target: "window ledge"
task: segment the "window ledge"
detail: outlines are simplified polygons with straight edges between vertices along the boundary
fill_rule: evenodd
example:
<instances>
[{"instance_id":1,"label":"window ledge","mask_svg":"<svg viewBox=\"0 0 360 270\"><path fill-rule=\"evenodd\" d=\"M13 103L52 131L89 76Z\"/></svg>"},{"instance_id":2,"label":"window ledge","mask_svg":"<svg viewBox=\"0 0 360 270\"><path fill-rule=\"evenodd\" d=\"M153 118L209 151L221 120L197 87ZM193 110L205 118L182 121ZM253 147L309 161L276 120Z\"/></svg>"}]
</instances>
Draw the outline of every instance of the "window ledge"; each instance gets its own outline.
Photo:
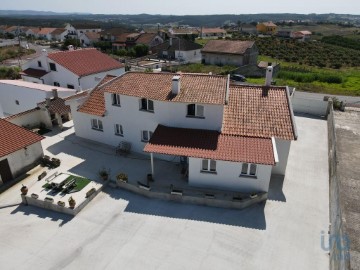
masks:
<instances>
[{"instance_id":1,"label":"window ledge","mask_svg":"<svg viewBox=\"0 0 360 270\"><path fill-rule=\"evenodd\" d=\"M150 113L154 113L154 111L147 110L143 109L139 109L139 111Z\"/></svg>"},{"instance_id":2,"label":"window ledge","mask_svg":"<svg viewBox=\"0 0 360 270\"><path fill-rule=\"evenodd\" d=\"M257 176L255 175L250 175L240 174L239 177L246 178L257 179Z\"/></svg>"},{"instance_id":3,"label":"window ledge","mask_svg":"<svg viewBox=\"0 0 360 270\"><path fill-rule=\"evenodd\" d=\"M92 128L93 130L103 132L103 129Z\"/></svg>"},{"instance_id":4,"label":"window ledge","mask_svg":"<svg viewBox=\"0 0 360 270\"><path fill-rule=\"evenodd\" d=\"M112 106L118 107L122 107L121 106L120 104L112 104Z\"/></svg>"},{"instance_id":5,"label":"window ledge","mask_svg":"<svg viewBox=\"0 0 360 270\"><path fill-rule=\"evenodd\" d=\"M115 132L115 135L120 137L124 137L124 135L122 134L116 134Z\"/></svg>"},{"instance_id":6,"label":"window ledge","mask_svg":"<svg viewBox=\"0 0 360 270\"><path fill-rule=\"evenodd\" d=\"M217 172L215 171L211 171L201 170L200 173L211 174L215 174L216 176Z\"/></svg>"},{"instance_id":7,"label":"window ledge","mask_svg":"<svg viewBox=\"0 0 360 270\"><path fill-rule=\"evenodd\" d=\"M205 119L205 117L195 116L190 115L186 115L186 118L194 118L201 119Z\"/></svg>"},{"instance_id":8,"label":"window ledge","mask_svg":"<svg viewBox=\"0 0 360 270\"><path fill-rule=\"evenodd\" d=\"M148 143L149 141L150 140L145 141L147 140L141 140L141 142Z\"/></svg>"}]
</instances>

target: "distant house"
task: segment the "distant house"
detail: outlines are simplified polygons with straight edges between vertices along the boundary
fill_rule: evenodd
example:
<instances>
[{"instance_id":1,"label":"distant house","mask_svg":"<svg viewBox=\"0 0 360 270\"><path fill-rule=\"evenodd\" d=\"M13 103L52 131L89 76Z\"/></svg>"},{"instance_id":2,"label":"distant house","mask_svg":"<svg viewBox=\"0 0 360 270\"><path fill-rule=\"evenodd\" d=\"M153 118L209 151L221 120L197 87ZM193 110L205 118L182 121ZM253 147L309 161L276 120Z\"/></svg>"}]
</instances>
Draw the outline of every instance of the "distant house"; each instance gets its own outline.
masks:
<instances>
[{"instance_id":1,"label":"distant house","mask_svg":"<svg viewBox=\"0 0 360 270\"><path fill-rule=\"evenodd\" d=\"M41 30L41 28L35 27L30 27L30 29L29 27L25 33L26 36L31 37L37 38L38 36L38 34Z\"/></svg>"},{"instance_id":2,"label":"distant house","mask_svg":"<svg viewBox=\"0 0 360 270\"><path fill-rule=\"evenodd\" d=\"M125 33L126 33L126 30L124 28L116 27L118 28L113 28L102 30L100 33L100 40L103 41L109 41L113 42L120 36Z\"/></svg>"},{"instance_id":3,"label":"distant house","mask_svg":"<svg viewBox=\"0 0 360 270\"><path fill-rule=\"evenodd\" d=\"M279 29L276 34L279 37L286 38L290 38L291 36L292 30L288 28L282 28L284 29Z\"/></svg>"},{"instance_id":4,"label":"distant house","mask_svg":"<svg viewBox=\"0 0 360 270\"><path fill-rule=\"evenodd\" d=\"M51 38L52 40L63 41L65 40L68 34L68 30L64 28L59 28L55 29L52 33L51 31Z\"/></svg>"},{"instance_id":5,"label":"distant house","mask_svg":"<svg viewBox=\"0 0 360 270\"><path fill-rule=\"evenodd\" d=\"M259 52L257 47L254 41L242 41L220 40L210 40L204 47L201 51L202 57L202 63L206 64L219 65L231 65L235 66L256 65Z\"/></svg>"},{"instance_id":6,"label":"distant house","mask_svg":"<svg viewBox=\"0 0 360 270\"><path fill-rule=\"evenodd\" d=\"M312 32L305 30L304 31L300 31L292 32L291 34L291 38L296 39L300 41L305 41L310 40L312 33Z\"/></svg>"},{"instance_id":7,"label":"distant house","mask_svg":"<svg viewBox=\"0 0 360 270\"><path fill-rule=\"evenodd\" d=\"M45 138L37 134L24 128L11 123L3 119L0 119L0 136L1 140L0 147L0 186L9 182L34 167L43 155L41 140Z\"/></svg>"},{"instance_id":8,"label":"distant house","mask_svg":"<svg viewBox=\"0 0 360 270\"><path fill-rule=\"evenodd\" d=\"M38 38L44 39L47 40L52 40L52 32L56 30L56 28L41 28L39 32L37 34Z\"/></svg>"},{"instance_id":9,"label":"distant house","mask_svg":"<svg viewBox=\"0 0 360 270\"><path fill-rule=\"evenodd\" d=\"M75 32L78 38L84 33L91 32L98 33L102 31L101 27L99 25L91 23L69 23L65 26L66 29L71 31L71 33Z\"/></svg>"},{"instance_id":10,"label":"distant house","mask_svg":"<svg viewBox=\"0 0 360 270\"><path fill-rule=\"evenodd\" d=\"M271 22L266 22L258 23L256 27L257 31L261 34L272 35L276 33L277 29L277 25L270 21Z\"/></svg>"},{"instance_id":11,"label":"distant house","mask_svg":"<svg viewBox=\"0 0 360 270\"><path fill-rule=\"evenodd\" d=\"M82 34L81 33L80 38L79 37L82 46L93 46L94 43L99 41L100 39L100 33L98 32L86 32Z\"/></svg>"},{"instance_id":12,"label":"distant house","mask_svg":"<svg viewBox=\"0 0 360 270\"><path fill-rule=\"evenodd\" d=\"M201 62L201 52L202 46L198 44L184 39L174 38L170 38L169 40L159 45L152 48L153 52L156 52L159 58L167 59L172 60L180 60L180 61L193 63L197 62Z\"/></svg>"},{"instance_id":13,"label":"distant house","mask_svg":"<svg viewBox=\"0 0 360 270\"><path fill-rule=\"evenodd\" d=\"M148 46L150 48L157 45L162 44L163 40L160 36L156 34L146 33L123 33L118 36L117 35L114 44L113 42L113 47L115 50L124 49L130 49L135 46L139 44L143 44Z\"/></svg>"},{"instance_id":14,"label":"distant house","mask_svg":"<svg viewBox=\"0 0 360 270\"><path fill-rule=\"evenodd\" d=\"M22 77L24 80L29 81L73 89L80 90L93 88L106 74L109 74L119 76L125 72L124 65L109 56L98 51L97 49L83 49L66 51L60 52L48 53L45 49L40 56L28 62L22 66L23 72Z\"/></svg>"},{"instance_id":15,"label":"distant house","mask_svg":"<svg viewBox=\"0 0 360 270\"><path fill-rule=\"evenodd\" d=\"M222 38L226 36L226 31L224 29L218 28L201 28L200 35L201 38Z\"/></svg>"},{"instance_id":16,"label":"distant house","mask_svg":"<svg viewBox=\"0 0 360 270\"><path fill-rule=\"evenodd\" d=\"M193 40L199 36L199 31L197 28L193 28L188 27L184 28L171 28L168 30L169 34L169 36L174 37L183 38Z\"/></svg>"},{"instance_id":17,"label":"distant house","mask_svg":"<svg viewBox=\"0 0 360 270\"><path fill-rule=\"evenodd\" d=\"M54 91L55 89L60 97L66 97L74 94L76 91L71 89L52 86L25 81L19 80L0 80L0 117L7 116L20 113L33 108L37 106L37 103L44 101L45 99L53 96Z\"/></svg>"},{"instance_id":18,"label":"distant house","mask_svg":"<svg viewBox=\"0 0 360 270\"><path fill-rule=\"evenodd\" d=\"M0 25L0 33L3 34L4 34L6 30L8 27L9 26L4 25Z\"/></svg>"}]
</instances>

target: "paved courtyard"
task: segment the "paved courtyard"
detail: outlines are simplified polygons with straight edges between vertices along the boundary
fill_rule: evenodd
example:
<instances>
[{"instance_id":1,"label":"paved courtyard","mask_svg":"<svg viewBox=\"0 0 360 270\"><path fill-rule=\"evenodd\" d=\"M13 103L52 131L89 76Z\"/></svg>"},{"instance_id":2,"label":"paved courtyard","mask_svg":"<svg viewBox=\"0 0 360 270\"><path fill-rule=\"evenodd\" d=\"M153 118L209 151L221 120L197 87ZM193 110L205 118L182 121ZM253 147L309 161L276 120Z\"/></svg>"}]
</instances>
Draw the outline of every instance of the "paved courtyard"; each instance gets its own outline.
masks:
<instances>
[{"instance_id":1,"label":"paved courtyard","mask_svg":"<svg viewBox=\"0 0 360 270\"><path fill-rule=\"evenodd\" d=\"M75 217L69 216L30 206L20 205L19 184L0 195L0 264L8 269L268 269L329 269L328 254L321 249L321 231L327 231L329 223L327 139L327 121L296 116L299 140L292 143L286 178L272 180L268 201L244 210L235 210L189 205L149 199L118 189L107 187ZM62 160L61 170L93 179L102 165L111 168L112 177L126 168L129 172L129 178L140 170L145 176L150 167L149 160L119 158L106 148L77 139L73 134L74 129L70 128L59 134L51 134L42 142L47 155L55 155ZM30 177L24 181L31 189L34 179Z\"/></svg>"}]
</instances>

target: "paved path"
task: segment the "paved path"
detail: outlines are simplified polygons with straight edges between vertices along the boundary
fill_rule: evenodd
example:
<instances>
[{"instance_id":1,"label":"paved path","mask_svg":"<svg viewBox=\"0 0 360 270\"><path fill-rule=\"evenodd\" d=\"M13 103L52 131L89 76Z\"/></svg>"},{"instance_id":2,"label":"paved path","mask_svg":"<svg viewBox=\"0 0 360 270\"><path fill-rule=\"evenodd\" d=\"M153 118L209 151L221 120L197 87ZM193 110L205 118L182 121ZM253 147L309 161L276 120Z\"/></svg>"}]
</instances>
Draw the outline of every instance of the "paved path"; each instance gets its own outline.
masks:
<instances>
[{"instance_id":1,"label":"paved path","mask_svg":"<svg viewBox=\"0 0 360 270\"><path fill-rule=\"evenodd\" d=\"M8 269L180 269L274 269L278 270L299 269L329 269L328 254L321 249L321 231L327 231L329 222L327 140L327 126L325 121L308 118L296 117L300 140L292 143L286 178L272 181L268 202L241 211L175 203L150 199L121 190L108 187L91 202L79 215L74 218L34 207L13 205L20 201L19 191L20 184L0 195L0 264ZM64 162L64 166L73 166L72 170L92 172L97 170L100 163L114 164L114 157L105 152L85 148L80 144L64 139L74 131L69 129L61 134L49 137L43 143L44 149L55 150ZM128 170L139 170L138 166L129 161L126 165Z\"/></svg>"}]
</instances>

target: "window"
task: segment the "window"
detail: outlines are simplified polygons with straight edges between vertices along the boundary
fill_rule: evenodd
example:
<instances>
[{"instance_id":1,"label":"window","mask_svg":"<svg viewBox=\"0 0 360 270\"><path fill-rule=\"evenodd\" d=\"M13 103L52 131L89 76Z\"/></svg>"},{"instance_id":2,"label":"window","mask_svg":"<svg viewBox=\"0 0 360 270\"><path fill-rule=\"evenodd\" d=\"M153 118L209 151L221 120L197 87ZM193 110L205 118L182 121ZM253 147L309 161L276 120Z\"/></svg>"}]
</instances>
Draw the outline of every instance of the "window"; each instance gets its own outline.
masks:
<instances>
[{"instance_id":1,"label":"window","mask_svg":"<svg viewBox=\"0 0 360 270\"><path fill-rule=\"evenodd\" d=\"M54 82L54 86L60 87L60 83L58 82Z\"/></svg>"},{"instance_id":2,"label":"window","mask_svg":"<svg viewBox=\"0 0 360 270\"><path fill-rule=\"evenodd\" d=\"M115 135L119 136L123 136L123 129L122 125L118 124L116 124L114 125Z\"/></svg>"},{"instance_id":3,"label":"window","mask_svg":"<svg viewBox=\"0 0 360 270\"><path fill-rule=\"evenodd\" d=\"M50 70L55 71L57 71L56 66L56 64L54 63L49 63Z\"/></svg>"},{"instance_id":4,"label":"window","mask_svg":"<svg viewBox=\"0 0 360 270\"><path fill-rule=\"evenodd\" d=\"M148 142L153 134L153 132L145 130L141 131L141 140L145 142Z\"/></svg>"},{"instance_id":5,"label":"window","mask_svg":"<svg viewBox=\"0 0 360 270\"><path fill-rule=\"evenodd\" d=\"M68 84L67 83L67 88L72 89L74 89L74 85Z\"/></svg>"},{"instance_id":6,"label":"window","mask_svg":"<svg viewBox=\"0 0 360 270\"><path fill-rule=\"evenodd\" d=\"M120 95L118 94L112 94L112 105L116 106L120 106Z\"/></svg>"},{"instance_id":7,"label":"window","mask_svg":"<svg viewBox=\"0 0 360 270\"><path fill-rule=\"evenodd\" d=\"M187 104L187 116L190 117L195 117L204 118L204 106L200 105L193 104L189 104L188 106Z\"/></svg>"},{"instance_id":8,"label":"window","mask_svg":"<svg viewBox=\"0 0 360 270\"><path fill-rule=\"evenodd\" d=\"M92 129L99 130L99 131L103 131L103 125L101 120L95 119L91 119L91 121Z\"/></svg>"},{"instance_id":9,"label":"window","mask_svg":"<svg viewBox=\"0 0 360 270\"><path fill-rule=\"evenodd\" d=\"M37 61L38 65L38 67L42 67L42 65L41 61Z\"/></svg>"},{"instance_id":10,"label":"window","mask_svg":"<svg viewBox=\"0 0 360 270\"><path fill-rule=\"evenodd\" d=\"M146 99L144 98L140 100L140 110L146 110L144 111L154 112L154 104L152 100Z\"/></svg>"},{"instance_id":11,"label":"window","mask_svg":"<svg viewBox=\"0 0 360 270\"><path fill-rule=\"evenodd\" d=\"M244 163L242 164L241 175L256 176L257 169L257 165L256 164L252 164Z\"/></svg>"},{"instance_id":12,"label":"window","mask_svg":"<svg viewBox=\"0 0 360 270\"><path fill-rule=\"evenodd\" d=\"M19 105L19 101L17 100L15 100L16 105Z\"/></svg>"},{"instance_id":13,"label":"window","mask_svg":"<svg viewBox=\"0 0 360 270\"><path fill-rule=\"evenodd\" d=\"M207 172L216 172L216 162L215 160L203 159L202 162L202 170L200 171Z\"/></svg>"}]
</instances>

